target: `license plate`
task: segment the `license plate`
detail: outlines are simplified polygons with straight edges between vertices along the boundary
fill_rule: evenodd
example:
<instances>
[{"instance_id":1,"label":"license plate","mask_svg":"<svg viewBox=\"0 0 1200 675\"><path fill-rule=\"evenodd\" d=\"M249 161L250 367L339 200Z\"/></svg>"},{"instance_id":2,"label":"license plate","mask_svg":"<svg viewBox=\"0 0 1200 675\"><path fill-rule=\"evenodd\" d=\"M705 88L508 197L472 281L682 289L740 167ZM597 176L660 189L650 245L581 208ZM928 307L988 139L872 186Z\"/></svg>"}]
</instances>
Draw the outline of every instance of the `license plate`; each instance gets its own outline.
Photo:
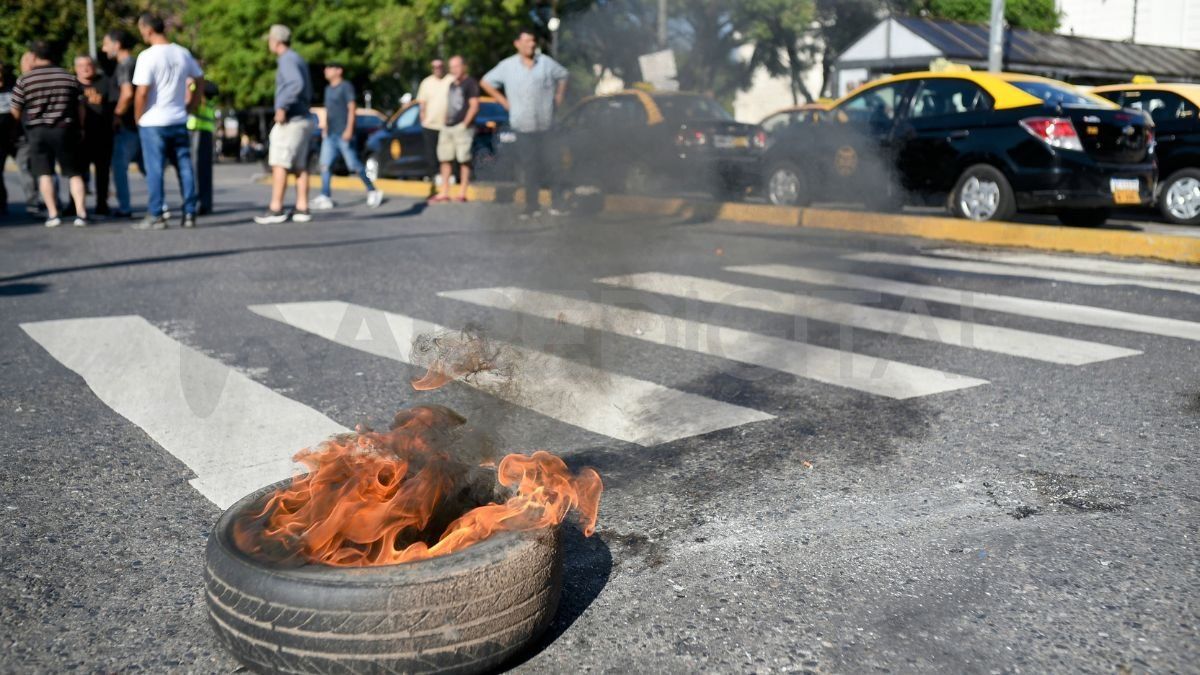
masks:
<instances>
[{"instance_id":1,"label":"license plate","mask_svg":"<svg viewBox=\"0 0 1200 675\"><path fill-rule=\"evenodd\" d=\"M502 143L512 143L516 141L516 133L509 131L501 131L498 135L499 141Z\"/></svg>"},{"instance_id":2,"label":"license plate","mask_svg":"<svg viewBox=\"0 0 1200 675\"><path fill-rule=\"evenodd\" d=\"M742 136L715 135L714 138L714 146L719 149L736 148L745 148L749 146L749 141L748 137Z\"/></svg>"},{"instance_id":3,"label":"license plate","mask_svg":"<svg viewBox=\"0 0 1200 675\"><path fill-rule=\"evenodd\" d=\"M1115 204L1140 204L1142 200L1140 196L1140 183L1139 179L1129 179L1113 178L1110 182L1110 188Z\"/></svg>"}]
</instances>

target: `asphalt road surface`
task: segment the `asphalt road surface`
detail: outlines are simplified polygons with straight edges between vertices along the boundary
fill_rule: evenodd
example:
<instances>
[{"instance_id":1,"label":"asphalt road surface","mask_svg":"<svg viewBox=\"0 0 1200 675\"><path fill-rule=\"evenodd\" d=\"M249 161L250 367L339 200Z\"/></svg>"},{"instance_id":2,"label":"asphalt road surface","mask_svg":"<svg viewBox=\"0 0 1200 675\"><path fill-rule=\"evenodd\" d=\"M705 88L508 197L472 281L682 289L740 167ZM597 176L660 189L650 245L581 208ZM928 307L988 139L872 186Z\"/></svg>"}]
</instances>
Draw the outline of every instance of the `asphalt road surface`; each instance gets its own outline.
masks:
<instances>
[{"instance_id":1,"label":"asphalt road surface","mask_svg":"<svg viewBox=\"0 0 1200 675\"><path fill-rule=\"evenodd\" d=\"M218 170L217 212L193 231L136 232L111 221L83 230L5 221L0 237L0 672L125 671L224 673L238 669L207 626L201 579L205 541L222 505L290 471L291 452L358 423L383 425L399 407L440 402L489 427L512 452L544 448L599 470L606 484L596 537L571 536L563 602L548 636L510 665L520 672L1196 672L1200 657L1200 456L1200 270L1065 256L1011 256L926 241L715 222L601 217L517 221L513 207L487 204L430 206L395 198L372 212L356 194L309 224L252 225L266 192L238 167ZM513 386L499 391L458 382L431 393L410 390L413 333L470 325L521 349Z\"/></svg>"}]
</instances>

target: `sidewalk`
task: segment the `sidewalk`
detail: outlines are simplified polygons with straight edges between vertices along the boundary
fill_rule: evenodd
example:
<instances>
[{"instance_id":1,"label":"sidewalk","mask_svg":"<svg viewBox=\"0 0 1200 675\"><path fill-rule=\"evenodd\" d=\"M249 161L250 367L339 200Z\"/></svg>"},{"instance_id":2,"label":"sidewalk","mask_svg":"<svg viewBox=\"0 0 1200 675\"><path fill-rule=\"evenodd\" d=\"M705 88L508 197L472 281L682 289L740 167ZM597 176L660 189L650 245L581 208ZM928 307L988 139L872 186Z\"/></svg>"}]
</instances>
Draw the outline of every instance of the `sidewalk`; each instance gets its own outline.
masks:
<instances>
[{"instance_id":1,"label":"sidewalk","mask_svg":"<svg viewBox=\"0 0 1200 675\"><path fill-rule=\"evenodd\" d=\"M602 199L605 212L650 215L674 215L696 220L720 220L755 223L786 227L805 227L922 238L987 246L1026 248L1062 252L1132 258L1148 258L1187 264L1200 264L1200 233L1194 228L1179 227L1180 235L1172 232L1174 226L1146 223L1151 232L1128 229L1083 228L1052 225L990 222L984 223L926 214L887 214L844 209L787 207L764 204L717 202L681 197L660 198L610 194ZM510 184L471 185L469 199L483 202L524 203L524 191ZM430 194L431 186L428 182L381 179L375 182L386 195L423 198ZM356 177L334 177L334 189L361 190L361 184ZM549 204L549 193L543 190L538 201Z\"/></svg>"}]
</instances>

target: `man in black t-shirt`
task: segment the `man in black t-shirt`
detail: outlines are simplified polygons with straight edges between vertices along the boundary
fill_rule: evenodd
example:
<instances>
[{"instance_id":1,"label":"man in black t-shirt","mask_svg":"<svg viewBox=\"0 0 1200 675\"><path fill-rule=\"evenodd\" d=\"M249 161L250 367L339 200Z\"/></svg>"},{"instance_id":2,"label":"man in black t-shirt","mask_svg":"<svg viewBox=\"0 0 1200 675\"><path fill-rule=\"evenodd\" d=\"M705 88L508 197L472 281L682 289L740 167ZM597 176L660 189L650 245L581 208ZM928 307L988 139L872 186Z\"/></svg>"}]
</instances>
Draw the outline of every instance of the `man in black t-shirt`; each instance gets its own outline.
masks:
<instances>
[{"instance_id":1,"label":"man in black t-shirt","mask_svg":"<svg viewBox=\"0 0 1200 675\"><path fill-rule=\"evenodd\" d=\"M74 60L75 75L83 88L84 108L83 128L86 140L81 149L82 158L88 170L92 171L95 202L94 214L109 215L108 203L109 177L113 146L113 114L114 104L111 98L111 89L104 75L99 72L95 61L88 55L79 55Z\"/></svg>"},{"instance_id":2,"label":"man in black t-shirt","mask_svg":"<svg viewBox=\"0 0 1200 675\"><path fill-rule=\"evenodd\" d=\"M449 60L449 70L452 81L449 87L445 125L439 133L437 152L442 177L440 194L433 198L430 202L444 202L450 200L450 182L453 161L460 164L460 196L454 198L455 201L466 201L468 196L474 134L474 122L479 109L480 88L478 82L468 75L467 63L462 56L456 55Z\"/></svg>"},{"instance_id":3,"label":"man in black t-shirt","mask_svg":"<svg viewBox=\"0 0 1200 675\"><path fill-rule=\"evenodd\" d=\"M134 39L131 34L123 30L113 30L103 37L103 51L118 64L110 82L110 99L114 105L113 115L112 176L119 207L111 213L115 217L128 217L132 216L128 176L128 168L141 147L134 115L134 87L132 82L136 61L132 54Z\"/></svg>"}]
</instances>

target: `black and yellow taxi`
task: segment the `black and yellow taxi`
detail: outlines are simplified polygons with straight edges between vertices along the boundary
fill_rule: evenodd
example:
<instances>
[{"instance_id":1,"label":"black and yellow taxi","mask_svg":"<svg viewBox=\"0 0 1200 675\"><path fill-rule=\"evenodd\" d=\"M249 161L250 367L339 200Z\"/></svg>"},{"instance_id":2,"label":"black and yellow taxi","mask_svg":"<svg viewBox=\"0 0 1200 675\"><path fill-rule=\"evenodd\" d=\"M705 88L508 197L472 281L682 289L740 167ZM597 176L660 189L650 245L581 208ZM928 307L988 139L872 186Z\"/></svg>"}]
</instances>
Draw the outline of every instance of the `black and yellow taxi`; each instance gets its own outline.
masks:
<instances>
[{"instance_id":1,"label":"black and yellow taxi","mask_svg":"<svg viewBox=\"0 0 1200 675\"><path fill-rule=\"evenodd\" d=\"M907 201L945 199L946 208L955 216L981 221L1007 219L1019 210L1052 211L1064 224L1102 225L1116 206L1150 203L1156 183L1153 125L1147 116L1058 81L1027 74L956 71L906 73L870 82L837 101L816 122L791 126L773 138L765 156L763 188L768 199L775 204L807 204L820 195L822 201L857 201L879 209L894 208Z\"/></svg>"},{"instance_id":2,"label":"black and yellow taxi","mask_svg":"<svg viewBox=\"0 0 1200 675\"><path fill-rule=\"evenodd\" d=\"M1155 125L1156 151L1160 180L1156 197L1159 210L1168 221L1181 224L1200 224L1200 84L1178 83L1130 83L1097 87L1092 92L1123 107L1139 110L1149 114Z\"/></svg>"},{"instance_id":3,"label":"black and yellow taxi","mask_svg":"<svg viewBox=\"0 0 1200 675\"><path fill-rule=\"evenodd\" d=\"M740 198L760 182L759 162L767 137L757 125L738 122L712 97L694 93L649 91L634 89L586 98L561 118L555 140L567 183L576 186L596 186L606 191L636 194L656 194L675 189L702 190L723 198Z\"/></svg>"}]
</instances>

